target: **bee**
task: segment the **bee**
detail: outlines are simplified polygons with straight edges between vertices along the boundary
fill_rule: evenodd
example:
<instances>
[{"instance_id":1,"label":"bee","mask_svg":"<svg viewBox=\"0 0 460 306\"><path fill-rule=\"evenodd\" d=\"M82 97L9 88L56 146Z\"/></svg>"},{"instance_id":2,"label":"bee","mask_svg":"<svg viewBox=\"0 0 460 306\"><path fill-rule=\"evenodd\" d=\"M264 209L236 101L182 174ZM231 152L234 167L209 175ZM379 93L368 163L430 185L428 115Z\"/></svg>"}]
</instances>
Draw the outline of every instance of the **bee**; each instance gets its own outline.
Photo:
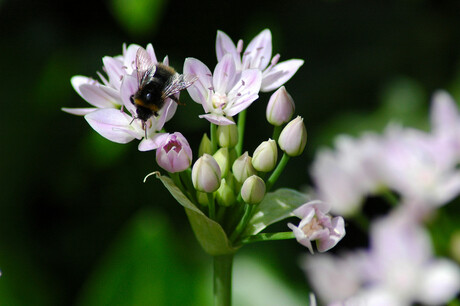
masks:
<instances>
[{"instance_id":1,"label":"bee","mask_svg":"<svg viewBox=\"0 0 460 306\"><path fill-rule=\"evenodd\" d=\"M135 61L137 73L138 89L130 98L131 103L135 106L137 115L133 120L138 119L142 121L142 125L145 132L145 138L147 138L147 130L146 121L153 116L158 116L160 111L168 98L179 104L182 104L175 95L193 84L198 78L193 75L185 75L177 73L173 68L160 63L155 64L150 57L146 50L141 47L137 50Z\"/></svg>"}]
</instances>

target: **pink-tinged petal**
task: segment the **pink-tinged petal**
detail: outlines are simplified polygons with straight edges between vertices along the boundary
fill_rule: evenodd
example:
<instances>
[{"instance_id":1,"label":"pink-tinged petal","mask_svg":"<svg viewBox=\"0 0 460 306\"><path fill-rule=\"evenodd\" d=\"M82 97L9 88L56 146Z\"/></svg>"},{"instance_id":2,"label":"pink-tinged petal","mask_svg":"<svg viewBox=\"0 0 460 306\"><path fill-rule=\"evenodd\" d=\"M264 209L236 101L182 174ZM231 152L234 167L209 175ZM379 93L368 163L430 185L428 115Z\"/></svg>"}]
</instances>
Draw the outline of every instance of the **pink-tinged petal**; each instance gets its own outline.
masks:
<instances>
[{"instance_id":1,"label":"pink-tinged petal","mask_svg":"<svg viewBox=\"0 0 460 306\"><path fill-rule=\"evenodd\" d=\"M236 72L235 63L231 54L226 54L218 64L216 65L213 76L213 81L214 91L223 94L228 92L234 85L235 76Z\"/></svg>"},{"instance_id":2,"label":"pink-tinged petal","mask_svg":"<svg viewBox=\"0 0 460 306\"><path fill-rule=\"evenodd\" d=\"M258 98L258 93L260 88L262 77L261 72L256 69L250 69L242 72L241 78L235 85L231 90L228 95L229 103L225 109L226 115L233 116L246 108L254 101Z\"/></svg>"},{"instance_id":3,"label":"pink-tinged petal","mask_svg":"<svg viewBox=\"0 0 460 306\"><path fill-rule=\"evenodd\" d=\"M311 242L310 240L301 229L290 223L287 223L288 227L292 230L297 241L304 246L307 247L311 254L314 254Z\"/></svg>"},{"instance_id":4,"label":"pink-tinged petal","mask_svg":"<svg viewBox=\"0 0 460 306\"><path fill-rule=\"evenodd\" d=\"M73 76L71 79L71 83L75 91L81 96L80 87L81 85L86 84L90 84L95 85L99 84L99 82L91 78L89 78L84 76L76 75L78 76Z\"/></svg>"},{"instance_id":5,"label":"pink-tinged petal","mask_svg":"<svg viewBox=\"0 0 460 306\"><path fill-rule=\"evenodd\" d=\"M204 118L210 122L215 124L218 125L228 125L235 124L235 122L229 119L224 116L222 116L214 114L207 114L203 115L199 115L199 118Z\"/></svg>"},{"instance_id":6,"label":"pink-tinged petal","mask_svg":"<svg viewBox=\"0 0 460 306\"><path fill-rule=\"evenodd\" d=\"M118 89L120 88L122 77L126 72L124 68L123 67L123 62L117 59L108 56L104 56L103 61L104 67L109 79L110 84L115 88Z\"/></svg>"},{"instance_id":7,"label":"pink-tinged petal","mask_svg":"<svg viewBox=\"0 0 460 306\"><path fill-rule=\"evenodd\" d=\"M297 71L303 64L304 62L303 60L295 59L290 60L286 61L276 64L272 69L268 70L263 73L263 77L261 89L262 92L268 92L274 90L278 88L288 81Z\"/></svg>"},{"instance_id":8,"label":"pink-tinged petal","mask_svg":"<svg viewBox=\"0 0 460 306\"><path fill-rule=\"evenodd\" d=\"M187 58L184 63L184 69L183 67L184 74L197 76L197 79L192 86L188 87L187 90L192 99L196 102L201 104L205 104L209 95L209 92L213 89L212 80L212 74L207 66L197 59L193 58Z\"/></svg>"},{"instance_id":9,"label":"pink-tinged petal","mask_svg":"<svg viewBox=\"0 0 460 306\"><path fill-rule=\"evenodd\" d=\"M135 64L136 62L136 57L137 51L140 47L140 46L136 44L132 44L130 45L129 45L124 54L124 65L126 68L128 73L130 73L137 68Z\"/></svg>"},{"instance_id":10,"label":"pink-tinged petal","mask_svg":"<svg viewBox=\"0 0 460 306\"><path fill-rule=\"evenodd\" d=\"M162 62L162 64L167 65L165 66L169 66L169 57L167 56L165 56Z\"/></svg>"},{"instance_id":11,"label":"pink-tinged petal","mask_svg":"<svg viewBox=\"0 0 460 306\"><path fill-rule=\"evenodd\" d=\"M156 133L151 137L147 139L144 138L139 144L138 146L138 150L141 151L147 151L154 150L158 148L162 145L169 135L168 133Z\"/></svg>"},{"instance_id":12,"label":"pink-tinged petal","mask_svg":"<svg viewBox=\"0 0 460 306\"><path fill-rule=\"evenodd\" d=\"M345 235L345 228L344 219L341 217L335 217L332 221L332 231L326 236L317 240L317 248L319 252L325 252L329 250L335 246Z\"/></svg>"},{"instance_id":13,"label":"pink-tinged petal","mask_svg":"<svg viewBox=\"0 0 460 306\"><path fill-rule=\"evenodd\" d=\"M150 57L153 63L158 63L156 55L154 51L153 45L150 43L149 45L148 43L146 50Z\"/></svg>"},{"instance_id":14,"label":"pink-tinged petal","mask_svg":"<svg viewBox=\"0 0 460 306\"><path fill-rule=\"evenodd\" d=\"M433 95L432 102L433 100L430 114L431 124L434 129L438 129L445 130L453 129L460 124L460 117L457 105L451 96L447 92L443 91L438 91Z\"/></svg>"},{"instance_id":15,"label":"pink-tinged petal","mask_svg":"<svg viewBox=\"0 0 460 306\"><path fill-rule=\"evenodd\" d=\"M329 210L329 205L319 200L313 200L302 205L293 211L293 214L298 217L302 219L309 214L311 210L318 209L319 211L327 213Z\"/></svg>"},{"instance_id":16,"label":"pink-tinged petal","mask_svg":"<svg viewBox=\"0 0 460 306\"><path fill-rule=\"evenodd\" d=\"M165 109L166 116L165 117L165 122L168 122L174 115L177 109L177 103L171 99L167 99L165 102L165 104L163 107L163 109ZM176 97L179 98L179 94L177 94Z\"/></svg>"},{"instance_id":17,"label":"pink-tinged petal","mask_svg":"<svg viewBox=\"0 0 460 306\"><path fill-rule=\"evenodd\" d=\"M87 102L96 107L101 108L113 108L119 106L119 102L120 98L116 91L103 85L82 84L79 88L81 95Z\"/></svg>"},{"instance_id":18,"label":"pink-tinged petal","mask_svg":"<svg viewBox=\"0 0 460 306\"><path fill-rule=\"evenodd\" d=\"M119 110L113 109L101 109L90 113L85 116L85 118L92 128L101 135L106 138L114 142L121 143L127 143L133 140L134 137L122 130L128 128L132 118Z\"/></svg>"},{"instance_id":19,"label":"pink-tinged petal","mask_svg":"<svg viewBox=\"0 0 460 306\"><path fill-rule=\"evenodd\" d=\"M272 40L271 33L269 29L265 29L259 34L250 42L243 55L243 66L245 69L252 68L256 68L262 70L266 68L271 59L272 49Z\"/></svg>"},{"instance_id":20,"label":"pink-tinged petal","mask_svg":"<svg viewBox=\"0 0 460 306\"><path fill-rule=\"evenodd\" d=\"M221 31L217 31L216 44L216 53L218 62L220 62L224 56L228 53L231 54L234 59L239 58L239 53L238 55L236 47L235 45L229 36L225 33Z\"/></svg>"},{"instance_id":21,"label":"pink-tinged petal","mask_svg":"<svg viewBox=\"0 0 460 306\"><path fill-rule=\"evenodd\" d=\"M228 116L234 116L242 111L251 105L254 101L258 99L259 95L255 94L254 95L244 96L245 97L237 100L238 101L234 101L235 103L229 108L225 110L225 114Z\"/></svg>"},{"instance_id":22,"label":"pink-tinged petal","mask_svg":"<svg viewBox=\"0 0 460 306\"><path fill-rule=\"evenodd\" d=\"M136 116L137 112L135 107L131 101L130 102L130 97L137 92L138 88L138 84L137 77L136 77L132 75L126 75L123 80L122 85L121 83L120 93L121 99L125 108L133 115Z\"/></svg>"},{"instance_id":23,"label":"pink-tinged petal","mask_svg":"<svg viewBox=\"0 0 460 306\"><path fill-rule=\"evenodd\" d=\"M61 108L62 111L69 113L74 115L83 116L92 112L96 110L98 110L98 108Z\"/></svg>"}]
</instances>

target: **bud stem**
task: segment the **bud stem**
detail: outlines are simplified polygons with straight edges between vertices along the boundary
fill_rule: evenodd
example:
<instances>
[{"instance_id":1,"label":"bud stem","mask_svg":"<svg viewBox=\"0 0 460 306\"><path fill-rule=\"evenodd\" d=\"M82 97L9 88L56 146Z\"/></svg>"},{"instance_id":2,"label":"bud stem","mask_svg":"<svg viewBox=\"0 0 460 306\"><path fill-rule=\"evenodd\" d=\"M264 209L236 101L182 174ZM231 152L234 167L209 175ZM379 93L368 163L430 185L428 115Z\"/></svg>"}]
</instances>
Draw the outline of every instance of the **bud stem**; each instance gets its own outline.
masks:
<instances>
[{"instance_id":1,"label":"bud stem","mask_svg":"<svg viewBox=\"0 0 460 306\"><path fill-rule=\"evenodd\" d=\"M240 156L242 152L243 142L245 128L246 114L246 110L242 110L238 115L238 124L237 122L238 128L238 142L235 149L236 149L237 155L238 156Z\"/></svg>"},{"instance_id":2,"label":"bud stem","mask_svg":"<svg viewBox=\"0 0 460 306\"><path fill-rule=\"evenodd\" d=\"M244 212L244 213L238 224L230 237L230 239L233 243L235 241L246 227L249 221L252 216L254 209L257 205L252 205L245 203Z\"/></svg>"},{"instance_id":3,"label":"bud stem","mask_svg":"<svg viewBox=\"0 0 460 306\"><path fill-rule=\"evenodd\" d=\"M228 255L214 256L213 272L214 290L214 305L219 306L231 306L232 278L232 272L233 254Z\"/></svg>"},{"instance_id":4,"label":"bud stem","mask_svg":"<svg viewBox=\"0 0 460 306\"><path fill-rule=\"evenodd\" d=\"M217 125L210 123L210 127L211 143L212 154L211 155L215 153L217 150Z\"/></svg>"},{"instance_id":5,"label":"bud stem","mask_svg":"<svg viewBox=\"0 0 460 306\"><path fill-rule=\"evenodd\" d=\"M242 240L242 244L247 244L255 242L268 241L279 240L294 239L295 237L294 233L292 231L288 232L268 233L263 233L251 236L248 237Z\"/></svg>"},{"instance_id":6,"label":"bud stem","mask_svg":"<svg viewBox=\"0 0 460 306\"><path fill-rule=\"evenodd\" d=\"M266 192L268 192L273 186L281 174L290 158L286 153L284 153L280 161L275 169L269 178L266 183Z\"/></svg>"},{"instance_id":7,"label":"bud stem","mask_svg":"<svg viewBox=\"0 0 460 306\"><path fill-rule=\"evenodd\" d=\"M276 141L277 143L278 141L278 139L282 130L283 126L274 126L272 139Z\"/></svg>"},{"instance_id":8,"label":"bud stem","mask_svg":"<svg viewBox=\"0 0 460 306\"><path fill-rule=\"evenodd\" d=\"M207 193L207 195L209 206L209 218L213 220L215 220L215 205L213 193Z\"/></svg>"}]
</instances>

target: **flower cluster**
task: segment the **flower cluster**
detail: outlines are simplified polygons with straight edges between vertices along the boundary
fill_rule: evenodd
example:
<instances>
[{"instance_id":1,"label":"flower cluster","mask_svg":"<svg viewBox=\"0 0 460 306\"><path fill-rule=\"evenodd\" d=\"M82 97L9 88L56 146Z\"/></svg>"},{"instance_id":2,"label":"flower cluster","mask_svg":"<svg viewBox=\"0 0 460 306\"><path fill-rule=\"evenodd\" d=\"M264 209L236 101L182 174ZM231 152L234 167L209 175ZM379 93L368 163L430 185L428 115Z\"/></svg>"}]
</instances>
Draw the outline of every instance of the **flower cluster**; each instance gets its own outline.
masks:
<instances>
[{"instance_id":1,"label":"flower cluster","mask_svg":"<svg viewBox=\"0 0 460 306\"><path fill-rule=\"evenodd\" d=\"M460 117L454 101L446 92L437 92L433 98L431 117L432 131L426 132L390 124L382 135L368 133L357 139L346 136L339 137L336 142L336 151L324 150L318 154L312 168L312 174L320 198L331 205L331 211L338 214L350 216L359 210L361 202L366 195L376 194L390 190L397 193L400 197L401 202L418 205L420 211L426 213L437 207L447 203L456 196L460 194L460 171L456 166L460 161Z\"/></svg>"},{"instance_id":2,"label":"flower cluster","mask_svg":"<svg viewBox=\"0 0 460 306\"><path fill-rule=\"evenodd\" d=\"M345 136L336 139L336 151L324 150L318 154L312 169L312 173L319 197L330 204L332 212L352 217L360 213L360 205L366 195L383 195L397 206L387 215L371 223L370 248L351 251L340 256L323 255L305 259L303 267L316 293L322 301L331 305L409 305L415 302L432 305L446 304L460 292L460 267L449 259L435 257L429 236L423 223L438 208L460 195L460 171L457 166L460 161L460 117L456 104L446 92L440 91L433 96L431 115L431 131L427 132L390 124L382 135L368 133L357 139Z\"/></svg>"}]
</instances>

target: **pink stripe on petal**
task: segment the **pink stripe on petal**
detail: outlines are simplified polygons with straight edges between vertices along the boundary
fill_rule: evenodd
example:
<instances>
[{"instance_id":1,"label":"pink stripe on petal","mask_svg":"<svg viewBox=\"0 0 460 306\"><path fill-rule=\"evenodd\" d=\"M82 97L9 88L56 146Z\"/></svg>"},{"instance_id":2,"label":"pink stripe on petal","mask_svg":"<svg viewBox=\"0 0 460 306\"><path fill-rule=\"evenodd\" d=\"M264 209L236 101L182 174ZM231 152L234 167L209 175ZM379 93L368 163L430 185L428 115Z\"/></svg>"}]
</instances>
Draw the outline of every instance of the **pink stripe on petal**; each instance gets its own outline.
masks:
<instances>
[{"instance_id":1,"label":"pink stripe on petal","mask_svg":"<svg viewBox=\"0 0 460 306\"><path fill-rule=\"evenodd\" d=\"M255 68L263 70L267 67L271 59L272 49L272 38L270 30L266 29L260 33L250 42L243 55L243 67L248 68Z\"/></svg>"},{"instance_id":2,"label":"pink stripe on petal","mask_svg":"<svg viewBox=\"0 0 460 306\"><path fill-rule=\"evenodd\" d=\"M262 92L268 92L274 90L278 88L288 81L297 71L303 64L305 61L297 59L292 59L287 61L282 62L276 65L268 72L263 74L263 77L261 89Z\"/></svg>"},{"instance_id":3,"label":"pink stripe on petal","mask_svg":"<svg viewBox=\"0 0 460 306\"><path fill-rule=\"evenodd\" d=\"M200 104L206 103L207 98L212 87L212 74L207 66L197 59L193 58L187 58L184 63L183 73L189 75L195 75L198 79L194 82L192 86L188 87L187 90L192 99L196 102Z\"/></svg>"},{"instance_id":4,"label":"pink stripe on petal","mask_svg":"<svg viewBox=\"0 0 460 306\"><path fill-rule=\"evenodd\" d=\"M229 36L225 33L221 31L217 31L216 44L216 49L217 61L221 61L224 56L228 53L232 54L233 57L238 56L236 47L235 45Z\"/></svg>"},{"instance_id":5,"label":"pink stripe on petal","mask_svg":"<svg viewBox=\"0 0 460 306\"><path fill-rule=\"evenodd\" d=\"M216 66L214 71L213 80L214 91L222 94L228 92L233 87L236 71L235 63L233 58L231 54L226 54Z\"/></svg>"}]
</instances>

